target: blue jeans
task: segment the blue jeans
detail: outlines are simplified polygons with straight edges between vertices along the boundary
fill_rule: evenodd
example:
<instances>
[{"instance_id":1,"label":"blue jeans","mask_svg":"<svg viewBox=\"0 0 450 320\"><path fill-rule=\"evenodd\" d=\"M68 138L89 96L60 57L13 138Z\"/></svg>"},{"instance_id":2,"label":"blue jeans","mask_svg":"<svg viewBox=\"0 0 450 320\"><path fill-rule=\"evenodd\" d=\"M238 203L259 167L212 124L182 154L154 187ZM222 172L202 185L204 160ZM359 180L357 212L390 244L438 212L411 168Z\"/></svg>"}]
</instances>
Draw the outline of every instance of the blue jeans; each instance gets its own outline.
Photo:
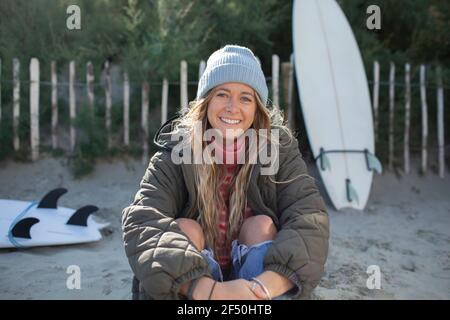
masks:
<instances>
[{"instance_id":1,"label":"blue jeans","mask_svg":"<svg viewBox=\"0 0 450 320\"><path fill-rule=\"evenodd\" d=\"M273 240L266 241L253 245L249 247L243 244L239 244L237 240L232 241L232 249L231 253L232 267L230 278L227 280L232 280L242 278L250 281L254 277L256 277L264 271L263 261L268 249L272 245ZM209 248L205 248L201 253L208 262L213 278L217 281L223 282L224 278L219 263L214 258L213 251ZM275 298L278 299L289 299L292 290L285 294ZM292 291L297 291L296 288Z\"/></svg>"}]
</instances>

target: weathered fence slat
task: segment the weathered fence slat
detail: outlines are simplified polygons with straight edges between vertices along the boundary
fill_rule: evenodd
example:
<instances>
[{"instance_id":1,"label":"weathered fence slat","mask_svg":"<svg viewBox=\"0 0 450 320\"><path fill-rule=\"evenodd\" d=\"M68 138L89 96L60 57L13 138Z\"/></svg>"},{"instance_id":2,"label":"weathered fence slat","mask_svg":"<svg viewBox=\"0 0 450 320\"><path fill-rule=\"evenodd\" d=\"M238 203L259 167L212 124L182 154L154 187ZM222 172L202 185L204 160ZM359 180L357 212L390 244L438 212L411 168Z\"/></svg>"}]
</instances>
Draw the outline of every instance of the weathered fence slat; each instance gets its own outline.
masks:
<instances>
[{"instance_id":1,"label":"weathered fence slat","mask_svg":"<svg viewBox=\"0 0 450 320\"><path fill-rule=\"evenodd\" d=\"M391 62L390 64L389 83L389 148L388 165L390 170L393 170L394 164L394 120L395 98L395 64Z\"/></svg>"},{"instance_id":2,"label":"weathered fence slat","mask_svg":"<svg viewBox=\"0 0 450 320\"><path fill-rule=\"evenodd\" d=\"M188 107L188 82L187 67L187 63L185 60L181 61L180 70L180 102L182 110L186 110Z\"/></svg>"},{"instance_id":3,"label":"weathered fence slat","mask_svg":"<svg viewBox=\"0 0 450 320\"><path fill-rule=\"evenodd\" d=\"M2 61L0 58L0 124L1 126L2 116L2 95L1 82L2 66Z\"/></svg>"},{"instance_id":4,"label":"weathered fence slat","mask_svg":"<svg viewBox=\"0 0 450 320\"><path fill-rule=\"evenodd\" d=\"M129 145L129 112L130 96L130 92L129 77L127 72L124 72L123 94L123 114L124 136L124 145L127 146Z\"/></svg>"},{"instance_id":5,"label":"weathered fence slat","mask_svg":"<svg viewBox=\"0 0 450 320\"><path fill-rule=\"evenodd\" d=\"M163 79L162 94L161 113L161 124L163 124L167 121L168 113L168 89L169 89L167 77Z\"/></svg>"},{"instance_id":6,"label":"weathered fence slat","mask_svg":"<svg viewBox=\"0 0 450 320\"><path fill-rule=\"evenodd\" d=\"M283 94L285 111L285 115L287 122L288 127L294 131L294 119L293 114L294 114L292 97L293 83L293 56L291 53L290 62L284 62L281 64L283 87Z\"/></svg>"},{"instance_id":7,"label":"weathered fence slat","mask_svg":"<svg viewBox=\"0 0 450 320\"><path fill-rule=\"evenodd\" d=\"M288 110L288 117L289 125L292 130L294 130L295 126L295 118L294 101L293 96L294 98L294 62L295 64L293 52L290 56L289 70L289 74L288 95L288 104L287 102Z\"/></svg>"},{"instance_id":8,"label":"weathered fence slat","mask_svg":"<svg viewBox=\"0 0 450 320\"><path fill-rule=\"evenodd\" d=\"M203 74L206 67L206 62L203 60L201 60L199 64L199 74L198 78L200 82L200 79Z\"/></svg>"},{"instance_id":9,"label":"weathered fence slat","mask_svg":"<svg viewBox=\"0 0 450 320\"><path fill-rule=\"evenodd\" d=\"M39 131L39 79L39 61L35 58L31 58L29 69L30 75L30 133L31 157L32 161L36 161L39 157L39 146L40 142Z\"/></svg>"},{"instance_id":10,"label":"weathered fence slat","mask_svg":"<svg viewBox=\"0 0 450 320\"><path fill-rule=\"evenodd\" d=\"M422 126L422 145L421 149L422 157L422 166L421 164L422 173L426 175L427 169L427 150L428 128L428 111L426 97L426 70L425 65L420 65L420 90L421 104Z\"/></svg>"},{"instance_id":11,"label":"weathered fence slat","mask_svg":"<svg viewBox=\"0 0 450 320\"><path fill-rule=\"evenodd\" d=\"M20 63L18 59L14 57L13 62L13 137L13 141L14 151L18 151L20 147L19 127L20 121Z\"/></svg>"},{"instance_id":12,"label":"weathered fence slat","mask_svg":"<svg viewBox=\"0 0 450 320\"><path fill-rule=\"evenodd\" d=\"M375 142L378 142L378 137L379 107L379 98L380 76L380 68L379 63L378 61L374 61L373 70L374 81L373 86L373 100L374 120Z\"/></svg>"},{"instance_id":13,"label":"weathered fence slat","mask_svg":"<svg viewBox=\"0 0 450 320\"><path fill-rule=\"evenodd\" d=\"M58 148L58 107L57 103L58 99L57 82L57 77L56 62L52 60L51 65L51 110L52 114L51 119L51 124L52 146L53 150Z\"/></svg>"},{"instance_id":14,"label":"weathered fence slat","mask_svg":"<svg viewBox=\"0 0 450 320\"><path fill-rule=\"evenodd\" d=\"M70 151L73 152L75 151L76 137L75 118L76 120L76 102L75 79L75 61L71 61L69 65L69 102L70 124Z\"/></svg>"},{"instance_id":15,"label":"weathered fence slat","mask_svg":"<svg viewBox=\"0 0 450 320\"><path fill-rule=\"evenodd\" d=\"M437 126L438 148L439 177L444 179L445 173L445 164L444 131L444 96L441 67L438 67L436 72L437 80Z\"/></svg>"},{"instance_id":16,"label":"weathered fence slat","mask_svg":"<svg viewBox=\"0 0 450 320\"><path fill-rule=\"evenodd\" d=\"M405 66L405 107L404 140L404 170L405 174L410 174L410 152L409 148L410 144L410 121L411 99L410 73L410 65L408 62Z\"/></svg>"},{"instance_id":17,"label":"weathered fence slat","mask_svg":"<svg viewBox=\"0 0 450 320\"><path fill-rule=\"evenodd\" d=\"M279 78L280 60L278 55L274 54L273 56L272 54L272 98L273 106L277 108L279 108L280 104L279 103Z\"/></svg>"},{"instance_id":18,"label":"weathered fence slat","mask_svg":"<svg viewBox=\"0 0 450 320\"><path fill-rule=\"evenodd\" d=\"M145 164L148 162L148 137L149 133L148 124L149 102L149 83L145 81L142 85L142 95L141 118L141 125L143 136L143 148L142 163Z\"/></svg>"},{"instance_id":19,"label":"weathered fence slat","mask_svg":"<svg viewBox=\"0 0 450 320\"><path fill-rule=\"evenodd\" d=\"M105 64L105 101L106 107L105 122L107 133L107 139L108 149L111 149L112 145L111 128L111 119L112 99L111 94L112 90L111 77L109 61L106 61Z\"/></svg>"},{"instance_id":20,"label":"weathered fence slat","mask_svg":"<svg viewBox=\"0 0 450 320\"><path fill-rule=\"evenodd\" d=\"M89 106L91 110L89 111L93 112L94 106L94 82L95 78L94 73L93 66L91 62L88 62L86 66L86 72L87 94Z\"/></svg>"}]
</instances>

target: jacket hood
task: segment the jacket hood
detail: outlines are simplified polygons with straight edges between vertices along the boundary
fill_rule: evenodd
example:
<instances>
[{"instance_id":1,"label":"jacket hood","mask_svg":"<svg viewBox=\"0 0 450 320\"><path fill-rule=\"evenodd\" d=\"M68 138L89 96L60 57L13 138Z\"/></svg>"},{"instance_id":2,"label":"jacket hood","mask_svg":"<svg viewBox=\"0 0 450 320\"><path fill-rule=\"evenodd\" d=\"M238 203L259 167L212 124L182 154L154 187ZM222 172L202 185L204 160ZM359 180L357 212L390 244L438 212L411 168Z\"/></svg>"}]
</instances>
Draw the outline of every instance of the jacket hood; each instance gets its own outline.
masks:
<instances>
[{"instance_id":1,"label":"jacket hood","mask_svg":"<svg viewBox=\"0 0 450 320\"><path fill-rule=\"evenodd\" d=\"M179 143L179 141L175 140L176 141L172 141L172 137L174 128L174 121L179 118L179 116L175 116L169 119L163 124L161 126L156 133L153 139L153 143L159 148L165 149L170 151L175 145Z\"/></svg>"}]
</instances>

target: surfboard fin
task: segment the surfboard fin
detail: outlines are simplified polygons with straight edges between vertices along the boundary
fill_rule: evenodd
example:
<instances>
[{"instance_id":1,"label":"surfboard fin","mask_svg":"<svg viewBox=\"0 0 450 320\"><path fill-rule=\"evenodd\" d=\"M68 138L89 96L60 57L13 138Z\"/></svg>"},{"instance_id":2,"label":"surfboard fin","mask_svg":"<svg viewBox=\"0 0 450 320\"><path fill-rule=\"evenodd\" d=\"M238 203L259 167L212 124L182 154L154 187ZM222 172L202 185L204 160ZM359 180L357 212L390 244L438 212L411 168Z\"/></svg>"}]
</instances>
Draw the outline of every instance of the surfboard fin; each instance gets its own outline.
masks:
<instances>
[{"instance_id":1,"label":"surfboard fin","mask_svg":"<svg viewBox=\"0 0 450 320\"><path fill-rule=\"evenodd\" d=\"M29 217L31 218L26 218L18 221L14 226L11 231L12 236L14 237L31 239L30 230L32 226L40 221L39 219Z\"/></svg>"},{"instance_id":2,"label":"surfboard fin","mask_svg":"<svg viewBox=\"0 0 450 320\"><path fill-rule=\"evenodd\" d=\"M72 215L69 219L66 224L73 225L83 226L87 227L87 220L89 216L89 215L98 210L98 207L92 205L88 205L81 208L80 208L74 213Z\"/></svg>"},{"instance_id":3,"label":"surfboard fin","mask_svg":"<svg viewBox=\"0 0 450 320\"><path fill-rule=\"evenodd\" d=\"M356 201L356 203L359 203L359 199L358 195L356 191L351 184L351 183L350 179L346 179L346 183L347 199L349 202Z\"/></svg>"},{"instance_id":4,"label":"surfboard fin","mask_svg":"<svg viewBox=\"0 0 450 320\"><path fill-rule=\"evenodd\" d=\"M371 153L366 149L365 151L366 163L369 171L374 171L381 175L382 172L382 165L381 163L376 156Z\"/></svg>"},{"instance_id":5,"label":"surfboard fin","mask_svg":"<svg viewBox=\"0 0 450 320\"><path fill-rule=\"evenodd\" d=\"M60 197L67 192L67 189L63 188L57 188L47 193L38 204L37 208L47 208L56 209L57 207L57 202Z\"/></svg>"},{"instance_id":6,"label":"surfboard fin","mask_svg":"<svg viewBox=\"0 0 450 320\"><path fill-rule=\"evenodd\" d=\"M331 169L331 165L328 157L324 151L323 147L322 149L321 147L319 156L320 166L321 170L324 171L328 169Z\"/></svg>"}]
</instances>

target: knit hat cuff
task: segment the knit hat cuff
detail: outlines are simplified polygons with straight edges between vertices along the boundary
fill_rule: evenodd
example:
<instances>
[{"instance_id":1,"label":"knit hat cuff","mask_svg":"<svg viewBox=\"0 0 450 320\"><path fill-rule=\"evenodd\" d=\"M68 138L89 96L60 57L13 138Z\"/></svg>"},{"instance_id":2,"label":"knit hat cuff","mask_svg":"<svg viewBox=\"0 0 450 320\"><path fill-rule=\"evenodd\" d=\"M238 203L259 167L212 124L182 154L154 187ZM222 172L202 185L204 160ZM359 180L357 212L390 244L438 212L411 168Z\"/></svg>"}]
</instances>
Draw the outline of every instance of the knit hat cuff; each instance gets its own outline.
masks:
<instances>
[{"instance_id":1,"label":"knit hat cuff","mask_svg":"<svg viewBox=\"0 0 450 320\"><path fill-rule=\"evenodd\" d=\"M267 104L268 92L267 86L265 82L265 78L261 71L257 72L247 67L246 65L234 63L225 63L206 71L207 73L202 76L200 82L199 87L202 90L197 93L197 100L198 100L205 96L208 91L218 85L228 82L236 82L243 83L252 87L258 93L260 98L264 104Z\"/></svg>"}]
</instances>

